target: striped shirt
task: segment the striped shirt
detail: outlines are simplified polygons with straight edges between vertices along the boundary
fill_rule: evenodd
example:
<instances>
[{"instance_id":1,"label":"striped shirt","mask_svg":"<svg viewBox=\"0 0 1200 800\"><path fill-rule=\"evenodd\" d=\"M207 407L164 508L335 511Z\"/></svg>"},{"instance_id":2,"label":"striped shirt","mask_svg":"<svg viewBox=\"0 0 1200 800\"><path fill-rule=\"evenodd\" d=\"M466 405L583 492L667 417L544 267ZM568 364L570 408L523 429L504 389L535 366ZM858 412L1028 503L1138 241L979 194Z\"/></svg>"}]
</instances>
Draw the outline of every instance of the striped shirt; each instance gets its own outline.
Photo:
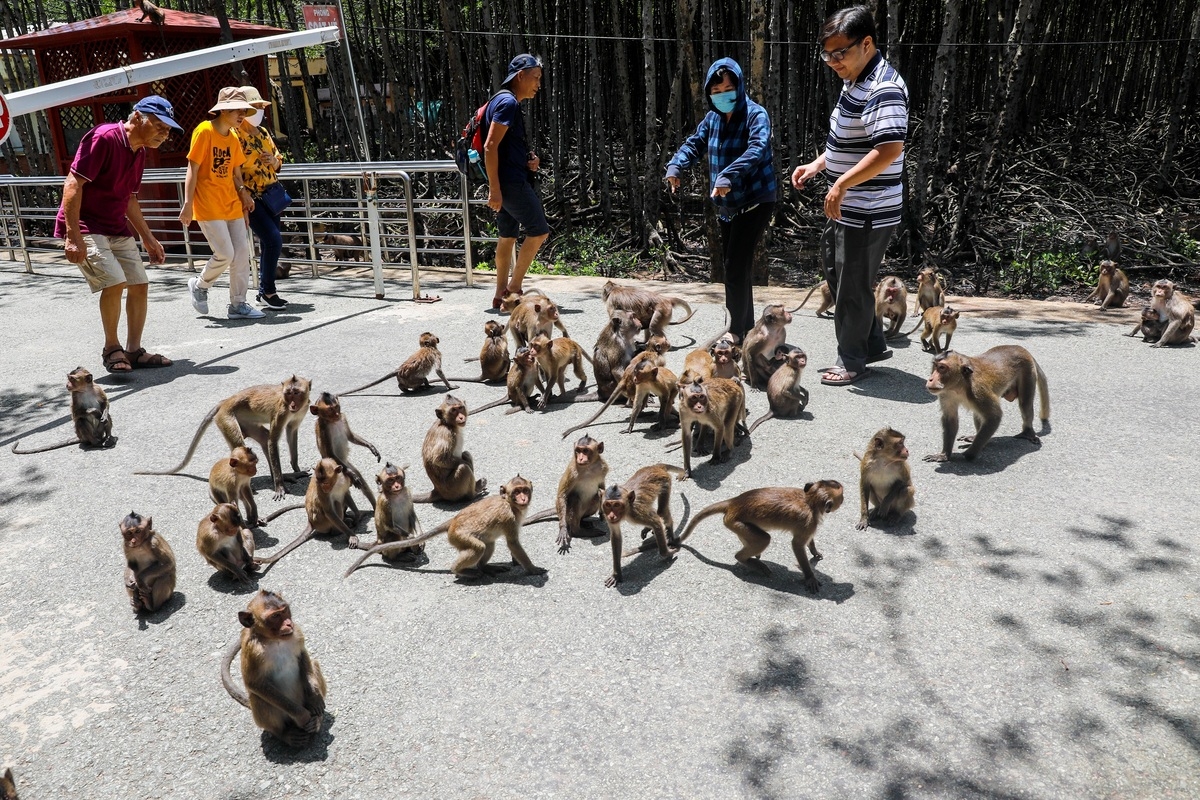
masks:
<instances>
[{"instance_id":1,"label":"striped shirt","mask_svg":"<svg viewBox=\"0 0 1200 800\"><path fill-rule=\"evenodd\" d=\"M908 127L908 92L905 81L877 52L855 82L846 81L830 118L825 155L827 172L835 182L880 144L905 141ZM903 167L903 153L877 176L847 190L842 205L842 224L860 229L869 221L874 228L898 225L901 220Z\"/></svg>"}]
</instances>

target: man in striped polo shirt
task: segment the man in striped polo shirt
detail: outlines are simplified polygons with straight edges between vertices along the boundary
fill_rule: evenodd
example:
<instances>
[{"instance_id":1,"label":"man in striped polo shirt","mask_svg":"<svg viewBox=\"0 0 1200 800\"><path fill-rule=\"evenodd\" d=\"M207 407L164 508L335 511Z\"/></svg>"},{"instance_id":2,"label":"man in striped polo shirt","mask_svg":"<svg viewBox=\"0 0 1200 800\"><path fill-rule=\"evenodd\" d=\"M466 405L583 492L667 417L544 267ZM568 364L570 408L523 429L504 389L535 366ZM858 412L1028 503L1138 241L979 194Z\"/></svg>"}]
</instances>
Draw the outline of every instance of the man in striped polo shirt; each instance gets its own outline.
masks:
<instances>
[{"instance_id":1,"label":"man in striped polo shirt","mask_svg":"<svg viewBox=\"0 0 1200 800\"><path fill-rule=\"evenodd\" d=\"M831 116L825 151L817 159L794 169L791 182L798 190L823 170L833 181L823 201L827 221L821 239L822 265L835 301L834 319L838 350L837 364L822 373L822 384L848 385L868 373L867 364L890 357L880 323L876 318L873 289L888 242L901 221L903 153L908 117L908 92L904 80L877 50L875 22L868 7L856 6L840 10L827 19L821 31L821 58L845 83Z\"/></svg>"}]
</instances>

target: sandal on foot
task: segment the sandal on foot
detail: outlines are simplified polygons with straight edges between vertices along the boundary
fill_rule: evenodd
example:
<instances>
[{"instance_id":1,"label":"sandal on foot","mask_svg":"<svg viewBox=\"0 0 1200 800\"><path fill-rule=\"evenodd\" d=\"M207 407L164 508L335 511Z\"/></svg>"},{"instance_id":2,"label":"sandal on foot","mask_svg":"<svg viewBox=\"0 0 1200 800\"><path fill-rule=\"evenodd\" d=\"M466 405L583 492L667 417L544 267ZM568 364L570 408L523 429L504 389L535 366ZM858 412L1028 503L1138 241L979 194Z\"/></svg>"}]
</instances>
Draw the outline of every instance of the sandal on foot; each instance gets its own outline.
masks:
<instances>
[{"instance_id":1,"label":"sandal on foot","mask_svg":"<svg viewBox=\"0 0 1200 800\"><path fill-rule=\"evenodd\" d=\"M870 369L864 369L858 373L853 373L841 367L837 367L829 370L825 370L821 378L821 383L826 385L837 386L847 386L870 374Z\"/></svg>"},{"instance_id":2,"label":"sandal on foot","mask_svg":"<svg viewBox=\"0 0 1200 800\"><path fill-rule=\"evenodd\" d=\"M503 297L493 297L491 306L492 310L500 310Z\"/></svg>"},{"instance_id":3,"label":"sandal on foot","mask_svg":"<svg viewBox=\"0 0 1200 800\"><path fill-rule=\"evenodd\" d=\"M131 371L132 367L128 356L124 350L120 345L113 345L102 350L102 363L107 372L112 373L122 373Z\"/></svg>"},{"instance_id":4,"label":"sandal on foot","mask_svg":"<svg viewBox=\"0 0 1200 800\"><path fill-rule=\"evenodd\" d=\"M170 359L160 354L154 353L148 353L144 347L134 351L129 351L126 353L134 369L168 367L174 364Z\"/></svg>"}]
</instances>

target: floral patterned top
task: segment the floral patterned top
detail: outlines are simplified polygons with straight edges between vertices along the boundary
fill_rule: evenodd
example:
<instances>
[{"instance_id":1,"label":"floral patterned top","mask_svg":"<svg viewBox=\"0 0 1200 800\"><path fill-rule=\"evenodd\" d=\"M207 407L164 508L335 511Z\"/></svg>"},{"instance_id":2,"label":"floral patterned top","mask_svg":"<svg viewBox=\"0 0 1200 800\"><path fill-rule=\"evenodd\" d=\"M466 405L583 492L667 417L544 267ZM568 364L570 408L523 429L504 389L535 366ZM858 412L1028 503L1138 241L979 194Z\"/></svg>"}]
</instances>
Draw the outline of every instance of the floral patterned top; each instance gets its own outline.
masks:
<instances>
[{"instance_id":1,"label":"floral patterned top","mask_svg":"<svg viewBox=\"0 0 1200 800\"><path fill-rule=\"evenodd\" d=\"M260 157L264 154L274 155L281 158L273 141L265 127L251 125L245 121L237 130L246 159L242 166L242 175L246 186L250 189L253 196L258 197L271 184L276 182L277 171L267 166Z\"/></svg>"}]
</instances>

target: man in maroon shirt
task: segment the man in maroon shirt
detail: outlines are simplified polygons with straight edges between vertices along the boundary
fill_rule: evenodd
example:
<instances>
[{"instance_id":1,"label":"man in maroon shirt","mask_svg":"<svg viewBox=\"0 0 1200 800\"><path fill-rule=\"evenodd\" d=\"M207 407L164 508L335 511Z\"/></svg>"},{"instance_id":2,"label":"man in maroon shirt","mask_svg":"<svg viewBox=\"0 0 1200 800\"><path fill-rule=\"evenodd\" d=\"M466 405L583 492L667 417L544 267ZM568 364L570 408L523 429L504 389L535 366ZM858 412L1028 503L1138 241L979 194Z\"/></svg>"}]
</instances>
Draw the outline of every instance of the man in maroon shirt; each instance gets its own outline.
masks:
<instances>
[{"instance_id":1,"label":"man in maroon shirt","mask_svg":"<svg viewBox=\"0 0 1200 800\"><path fill-rule=\"evenodd\" d=\"M164 263L166 254L144 219L137 198L145 162L146 147L158 148L174 130L183 130L175 120L171 103L154 94L139 101L126 121L100 125L84 134L64 185L62 203L56 219L55 236L64 239L66 258L79 266L93 293L100 292L100 310L104 334L103 363L108 372L127 372L134 368L171 366L171 360L159 354L147 352L140 342L147 314L148 279L133 233L140 237L152 263ZM126 296L127 337L123 347L117 335L123 292Z\"/></svg>"}]
</instances>

